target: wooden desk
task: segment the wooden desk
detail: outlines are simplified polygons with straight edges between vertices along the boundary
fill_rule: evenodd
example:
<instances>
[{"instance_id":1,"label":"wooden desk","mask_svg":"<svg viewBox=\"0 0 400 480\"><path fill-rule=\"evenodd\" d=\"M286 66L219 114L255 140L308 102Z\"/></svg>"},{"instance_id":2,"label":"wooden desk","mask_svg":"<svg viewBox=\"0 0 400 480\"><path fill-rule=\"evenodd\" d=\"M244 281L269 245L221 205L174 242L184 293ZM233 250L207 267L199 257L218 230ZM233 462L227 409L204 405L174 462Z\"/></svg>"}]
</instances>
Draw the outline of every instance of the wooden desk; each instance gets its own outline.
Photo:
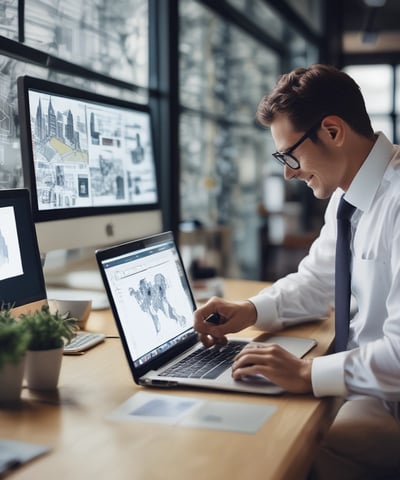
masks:
<instances>
[{"instance_id":1,"label":"wooden desk","mask_svg":"<svg viewBox=\"0 0 400 480\"><path fill-rule=\"evenodd\" d=\"M49 445L53 449L50 453L15 471L10 477L16 480L31 479L140 480L253 479L300 480L306 476L315 447L329 424L334 410L334 399L315 399L310 396L298 396L287 394L277 397L190 390L162 390L163 393L201 398L276 405L278 409L255 435L136 422L132 423L119 423L106 420L107 415L141 388L134 385L119 338L108 338L105 343L81 356L64 357L58 391L53 393L37 393L24 389L22 404L14 409L0 409L0 437ZM317 356L326 352L333 337L332 320L305 325L288 331L287 334L313 337L318 340L318 346L308 355ZM233 280L225 282L225 296L232 299L245 298L257 292L265 283ZM116 332L111 312L92 312L87 329L104 331L112 335Z\"/></svg>"}]
</instances>

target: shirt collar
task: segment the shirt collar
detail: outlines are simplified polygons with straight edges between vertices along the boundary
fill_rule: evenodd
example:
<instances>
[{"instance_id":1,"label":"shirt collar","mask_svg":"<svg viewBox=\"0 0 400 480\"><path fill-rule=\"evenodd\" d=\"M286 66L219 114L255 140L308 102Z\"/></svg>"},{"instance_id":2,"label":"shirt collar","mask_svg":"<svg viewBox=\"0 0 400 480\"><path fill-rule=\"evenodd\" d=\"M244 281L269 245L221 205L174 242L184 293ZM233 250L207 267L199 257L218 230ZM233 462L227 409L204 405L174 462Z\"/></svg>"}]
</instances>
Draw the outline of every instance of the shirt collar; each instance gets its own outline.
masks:
<instances>
[{"instance_id":1,"label":"shirt collar","mask_svg":"<svg viewBox=\"0 0 400 480\"><path fill-rule=\"evenodd\" d=\"M351 183L349 188L345 195L346 200L353 205L364 212L368 210L381 183L386 169L393 155L393 145L382 132L378 132L378 137L372 149Z\"/></svg>"}]
</instances>

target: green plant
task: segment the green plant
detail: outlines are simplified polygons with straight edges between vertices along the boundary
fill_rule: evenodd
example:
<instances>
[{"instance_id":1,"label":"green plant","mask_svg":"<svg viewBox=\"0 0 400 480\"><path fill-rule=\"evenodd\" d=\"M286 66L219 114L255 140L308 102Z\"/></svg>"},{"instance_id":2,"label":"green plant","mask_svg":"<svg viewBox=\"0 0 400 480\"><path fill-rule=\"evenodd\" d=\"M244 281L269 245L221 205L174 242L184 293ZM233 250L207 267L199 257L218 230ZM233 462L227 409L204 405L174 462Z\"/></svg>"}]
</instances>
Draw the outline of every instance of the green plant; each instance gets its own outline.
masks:
<instances>
[{"instance_id":1,"label":"green plant","mask_svg":"<svg viewBox=\"0 0 400 480\"><path fill-rule=\"evenodd\" d=\"M23 324L19 322L12 316L9 308L2 306L0 309L0 371L4 366L5 364L10 363L17 364L23 357L28 347L30 339L30 335Z\"/></svg>"},{"instance_id":2,"label":"green plant","mask_svg":"<svg viewBox=\"0 0 400 480\"><path fill-rule=\"evenodd\" d=\"M14 324L16 321L15 317L11 314L12 305L11 305L3 303L0 307L0 326L5 325Z\"/></svg>"},{"instance_id":3,"label":"green plant","mask_svg":"<svg viewBox=\"0 0 400 480\"><path fill-rule=\"evenodd\" d=\"M41 309L27 314L21 314L20 319L31 336L28 347L29 350L47 350L61 348L65 343L68 344L75 335L78 328L77 319L72 317L68 313L60 315L58 311L55 313L51 313L48 306L44 305Z\"/></svg>"}]
</instances>

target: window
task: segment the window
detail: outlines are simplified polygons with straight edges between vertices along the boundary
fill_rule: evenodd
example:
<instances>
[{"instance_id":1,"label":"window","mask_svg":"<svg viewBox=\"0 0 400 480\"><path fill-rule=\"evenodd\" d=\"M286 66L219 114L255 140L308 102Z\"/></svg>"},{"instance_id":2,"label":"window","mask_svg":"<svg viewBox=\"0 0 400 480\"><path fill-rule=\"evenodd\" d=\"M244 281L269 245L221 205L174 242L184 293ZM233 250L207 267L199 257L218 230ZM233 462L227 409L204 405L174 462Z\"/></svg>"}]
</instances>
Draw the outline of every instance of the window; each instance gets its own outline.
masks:
<instances>
[{"instance_id":1,"label":"window","mask_svg":"<svg viewBox=\"0 0 400 480\"><path fill-rule=\"evenodd\" d=\"M259 278L261 272L259 236L262 219L259 214L264 201L264 186L266 177L276 170L270 154L275 149L268 131L255 125L255 113L261 98L272 89L280 73L295 66L303 66L317 61L318 49L302 36L283 17L264 1L256 0L228 0L229 8L222 6L218 12L210 9L200 1L190 0L181 0L179 4L180 22L179 50L180 56L180 155L181 161L180 184L180 219L187 225L190 221L197 220L205 227L213 229L220 225L227 226L231 229L233 254L230 268L222 274L244 278ZM231 9L268 34L265 42L253 33L253 28L247 29L233 22L230 16ZM269 36L274 38L271 45L267 44ZM277 52L276 41L280 46Z\"/></svg>"},{"instance_id":2,"label":"window","mask_svg":"<svg viewBox=\"0 0 400 480\"><path fill-rule=\"evenodd\" d=\"M66 2L34 0L25 2L25 44L60 58L114 78L119 78L136 85L147 87L148 83L148 0L120 0L112 2L92 0L70 0Z\"/></svg>"},{"instance_id":3,"label":"window","mask_svg":"<svg viewBox=\"0 0 400 480\"><path fill-rule=\"evenodd\" d=\"M19 139L16 78L22 75L29 75L52 80L141 103L148 102L148 0L120 0L113 2L90 0L83 2L76 0L65 2L30 0L25 2L25 21L23 31L18 31L18 2L9 0L0 7L0 35L12 41L1 46L0 65L0 188L22 187L21 157ZM16 61L14 52L20 50L18 39L25 36L23 44L36 50L24 50L27 61L22 61L24 54L20 52ZM121 78L128 85L137 85L137 89L120 87L115 79ZM86 67L85 78L76 73L76 67ZM89 79L91 71L103 74ZM125 15L125 11L133 11L134 15ZM49 62L47 54L52 56Z\"/></svg>"},{"instance_id":4,"label":"window","mask_svg":"<svg viewBox=\"0 0 400 480\"><path fill-rule=\"evenodd\" d=\"M264 94L273 87L279 72L279 58L271 51L235 26L214 14L196 2L184 2L180 4L181 25L180 40L180 97L182 112L180 123L181 151L181 221L198 220L206 227L212 228L218 225L230 225L236 262L226 274L234 274L238 265L240 275L253 277L258 259L258 225L257 208L262 199L262 177L266 154L265 131L255 126L254 119L258 103Z\"/></svg>"},{"instance_id":5,"label":"window","mask_svg":"<svg viewBox=\"0 0 400 480\"><path fill-rule=\"evenodd\" d=\"M274 167L269 158L274 148L269 133L255 124L255 112L261 97L271 89L280 73L296 66L302 66L319 61L318 37L321 9L314 10L317 0L301 0L302 27L293 23L298 2L287 3L286 8L293 10L289 19L268 0L226 0L222 2L195 0L173 0L166 2L155 0L71 0L67 2L52 0L6 0L0 8L0 188L21 186L22 180L18 125L16 77L26 74L90 89L96 92L140 103L152 102L159 118L156 126L163 171L168 178L163 197L166 213L166 224L175 227L178 214L181 220L196 217L206 225L222 225L231 227L235 259L238 266L233 265L230 273L245 278L257 278L259 266L259 208L263 201L264 178ZM179 118L168 123L168 107L178 118L177 99L170 74L176 68L167 63L174 54L179 55ZM179 52L174 52L175 44L161 44L170 32L176 35L177 10L179 14ZM170 167L180 155L181 169L179 176ZM23 3L25 16L22 28L18 16ZM175 193L179 189L180 205L178 209ZM175 138L179 123L180 145ZM152 47L156 45L163 51L162 55ZM303 34L310 27L310 35Z\"/></svg>"},{"instance_id":6,"label":"window","mask_svg":"<svg viewBox=\"0 0 400 480\"><path fill-rule=\"evenodd\" d=\"M394 69L389 65L361 65L357 66L348 66L344 69L358 84L365 99L366 107L371 119L372 126L375 131L381 131L386 134L389 139L394 140L394 133L392 119L392 115L394 110L393 97Z\"/></svg>"}]
</instances>

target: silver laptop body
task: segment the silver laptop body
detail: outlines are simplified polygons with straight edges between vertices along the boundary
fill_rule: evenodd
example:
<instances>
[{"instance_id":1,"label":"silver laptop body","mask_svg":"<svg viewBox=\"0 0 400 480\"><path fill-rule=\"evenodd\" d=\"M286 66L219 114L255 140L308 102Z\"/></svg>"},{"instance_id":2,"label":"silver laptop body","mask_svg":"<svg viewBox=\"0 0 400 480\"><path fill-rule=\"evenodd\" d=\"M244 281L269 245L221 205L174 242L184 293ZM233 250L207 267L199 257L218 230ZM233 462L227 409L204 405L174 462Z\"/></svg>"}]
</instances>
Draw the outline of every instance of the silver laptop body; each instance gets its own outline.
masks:
<instances>
[{"instance_id":1,"label":"silver laptop body","mask_svg":"<svg viewBox=\"0 0 400 480\"><path fill-rule=\"evenodd\" d=\"M197 387L271 395L283 393L282 389L261 376L249 378L241 381L233 380L231 374L231 363L215 378L210 378L209 374L199 377L198 366L193 375L182 377L165 373L166 369L179 362L197 350L207 350L208 354L215 353L203 347L193 326L193 313L196 306L186 273L172 233L165 232L156 235L96 251L97 261L129 365L135 382L140 385L172 388L182 386ZM273 336L266 341L278 343L300 358L317 343L312 339L283 336ZM240 348L253 339L248 338L242 339L233 338L230 340L243 342ZM188 373L185 365L185 376Z\"/></svg>"}]
</instances>

